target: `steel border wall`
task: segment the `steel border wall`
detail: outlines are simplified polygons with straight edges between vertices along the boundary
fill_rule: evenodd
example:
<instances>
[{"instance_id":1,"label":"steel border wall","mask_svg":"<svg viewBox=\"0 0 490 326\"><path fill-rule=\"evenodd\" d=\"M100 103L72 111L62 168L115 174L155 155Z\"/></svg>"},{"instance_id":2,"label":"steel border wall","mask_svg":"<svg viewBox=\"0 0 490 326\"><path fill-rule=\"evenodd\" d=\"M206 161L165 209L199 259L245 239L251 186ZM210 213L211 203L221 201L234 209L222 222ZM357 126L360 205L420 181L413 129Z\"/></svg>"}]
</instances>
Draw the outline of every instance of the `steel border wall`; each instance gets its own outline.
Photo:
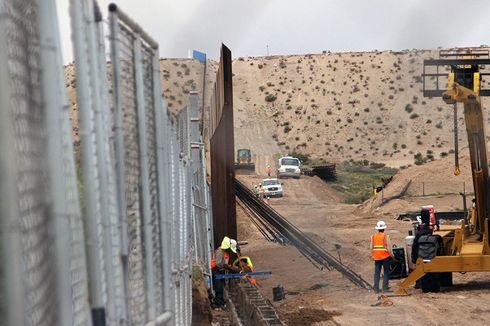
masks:
<instances>
[{"instance_id":1,"label":"steel border wall","mask_svg":"<svg viewBox=\"0 0 490 326\"><path fill-rule=\"evenodd\" d=\"M227 236L237 239L236 209L234 183L235 174L234 167L234 144L233 111L232 68L231 51L222 43L220 60L214 92L211 102L210 127L211 190L213 213L214 237L214 247L217 247L223 237Z\"/></svg>"}]
</instances>

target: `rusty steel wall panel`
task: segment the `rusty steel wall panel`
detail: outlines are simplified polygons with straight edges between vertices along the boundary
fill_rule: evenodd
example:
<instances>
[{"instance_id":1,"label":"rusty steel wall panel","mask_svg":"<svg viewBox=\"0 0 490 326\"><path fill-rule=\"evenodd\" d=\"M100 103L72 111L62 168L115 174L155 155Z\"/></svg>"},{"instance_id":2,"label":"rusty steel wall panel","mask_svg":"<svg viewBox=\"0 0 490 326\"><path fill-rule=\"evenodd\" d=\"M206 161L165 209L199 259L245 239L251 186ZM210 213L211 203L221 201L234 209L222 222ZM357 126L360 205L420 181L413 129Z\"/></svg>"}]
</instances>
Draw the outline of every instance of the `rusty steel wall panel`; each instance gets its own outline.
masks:
<instances>
[{"instance_id":1,"label":"rusty steel wall panel","mask_svg":"<svg viewBox=\"0 0 490 326\"><path fill-rule=\"evenodd\" d=\"M212 101L210 119L210 145L211 167L211 188L214 228L214 236L215 248L219 244L225 235L236 239L237 234L236 213L235 193L234 184L235 173L234 168L234 143L233 110L232 71L231 51L224 45L222 44L220 62Z\"/></svg>"}]
</instances>

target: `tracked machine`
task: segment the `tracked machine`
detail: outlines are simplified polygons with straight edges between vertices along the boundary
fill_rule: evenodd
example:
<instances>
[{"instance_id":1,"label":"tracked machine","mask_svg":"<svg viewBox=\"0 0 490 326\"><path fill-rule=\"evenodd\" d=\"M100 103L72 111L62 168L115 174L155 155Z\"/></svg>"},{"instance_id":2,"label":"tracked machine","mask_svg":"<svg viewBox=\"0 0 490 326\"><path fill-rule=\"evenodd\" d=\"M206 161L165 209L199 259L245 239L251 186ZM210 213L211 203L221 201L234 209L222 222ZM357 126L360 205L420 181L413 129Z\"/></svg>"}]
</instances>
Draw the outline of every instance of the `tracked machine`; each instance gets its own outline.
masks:
<instances>
[{"instance_id":1,"label":"tracked machine","mask_svg":"<svg viewBox=\"0 0 490 326\"><path fill-rule=\"evenodd\" d=\"M408 287L428 273L436 273L437 286L447 286L452 285L452 272L486 272L490 271L489 209L490 205L488 162L481 98L490 95L490 90L485 82L484 78L489 75L490 59L488 51L480 49L459 49L452 51L441 51L439 59L424 60L423 85L424 96L431 97L441 97L448 104L453 104L455 119L455 131L457 131L457 104L462 102L464 109L464 119L467 133L475 198L475 203L472 220L464 219L460 225L442 225L433 233L442 237L442 246L437 256L429 260L418 259L414 270L400 285L397 294L406 295ZM459 163L456 149L455 162L455 175L459 174ZM430 288L435 288L433 283ZM455 139L457 147L457 135Z\"/></svg>"},{"instance_id":2,"label":"tracked machine","mask_svg":"<svg viewBox=\"0 0 490 326\"><path fill-rule=\"evenodd\" d=\"M236 173L241 174L253 174L255 171L255 165L252 161L252 157L251 150L249 149L238 149L237 152L236 163L234 164Z\"/></svg>"}]
</instances>

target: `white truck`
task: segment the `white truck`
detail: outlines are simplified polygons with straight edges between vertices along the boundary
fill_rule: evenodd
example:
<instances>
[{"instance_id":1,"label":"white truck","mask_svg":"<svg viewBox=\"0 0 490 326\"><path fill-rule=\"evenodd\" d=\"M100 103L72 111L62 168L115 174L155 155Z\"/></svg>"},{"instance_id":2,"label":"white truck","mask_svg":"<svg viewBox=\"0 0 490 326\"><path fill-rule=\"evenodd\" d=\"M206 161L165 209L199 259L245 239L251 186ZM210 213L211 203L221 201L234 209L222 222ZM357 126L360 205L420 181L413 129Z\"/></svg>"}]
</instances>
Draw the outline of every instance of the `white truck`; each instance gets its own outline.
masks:
<instances>
[{"instance_id":1,"label":"white truck","mask_svg":"<svg viewBox=\"0 0 490 326\"><path fill-rule=\"evenodd\" d=\"M300 164L301 166L301 161L297 158L290 156L283 156L285 157L281 157L278 161L278 167L277 176L278 178L287 177L300 178L301 173Z\"/></svg>"}]
</instances>

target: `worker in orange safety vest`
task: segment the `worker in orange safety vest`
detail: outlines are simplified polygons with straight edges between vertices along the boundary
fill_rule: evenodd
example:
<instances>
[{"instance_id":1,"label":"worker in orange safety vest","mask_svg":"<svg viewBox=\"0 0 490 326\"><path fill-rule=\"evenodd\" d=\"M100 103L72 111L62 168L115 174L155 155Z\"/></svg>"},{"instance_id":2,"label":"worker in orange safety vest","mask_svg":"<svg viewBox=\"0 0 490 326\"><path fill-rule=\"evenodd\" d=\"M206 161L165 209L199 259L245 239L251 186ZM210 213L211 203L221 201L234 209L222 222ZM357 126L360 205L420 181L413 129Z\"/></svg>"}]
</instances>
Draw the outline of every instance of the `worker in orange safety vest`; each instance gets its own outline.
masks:
<instances>
[{"instance_id":1,"label":"worker in orange safety vest","mask_svg":"<svg viewBox=\"0 0 490 326\"><path fill-rule=\"evenodd\" d=\"M219 279L221 280L216 279L216 275L221 274L225 274L227 270L232 270L231 261L231 254L236 254L236 241L232 242L230 238L225 236L222 241L220 246L214 251L213 256L211 262L212 273L213 279L213 287L215 294L214 301L215 309L225 309L224 292L224 279Z\"/></svg>"},{"instance_id":2,"label":"worker in orange safety vest","mask_svg":"<svg viewBox=\"0 0 490 326\"><path fill-rule=\"evenodd\" d=\"M254 269L252 261L250 257L248 256L241 256L233 262L233 266L235 266L239 267L240 271L240 273L246 273L253 272ZM255 278L252 276L245 276L252 285L257 286L257 282Z\"/></svg>"},{"instance_id":3,"label":"worker in orange safety vest","mask_svg":"<svg viewBox=\"0 0 490 326\"><path fill-rule=\"evenodd\" d=\"M379 283L380 279L381 267L383 270L383 291L389 291L389 277L391 264L392 252L389 236L385 232L387 226L384 221L378 221L375 228L378 232L372 235L371 238L370 249L372 253L372 257L375 263L374 276L374 289L376 293L380 293Z\"/></svg>"}]
</instances>

